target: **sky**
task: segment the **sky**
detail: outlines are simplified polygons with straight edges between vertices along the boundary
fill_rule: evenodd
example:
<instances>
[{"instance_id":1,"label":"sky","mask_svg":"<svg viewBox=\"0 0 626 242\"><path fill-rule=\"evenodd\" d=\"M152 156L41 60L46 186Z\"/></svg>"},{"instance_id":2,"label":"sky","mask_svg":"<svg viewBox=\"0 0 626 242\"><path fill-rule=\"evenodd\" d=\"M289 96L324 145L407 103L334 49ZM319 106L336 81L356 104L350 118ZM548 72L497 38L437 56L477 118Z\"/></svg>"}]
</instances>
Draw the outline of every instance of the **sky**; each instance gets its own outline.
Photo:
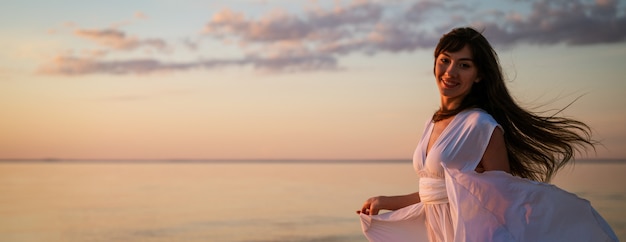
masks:
<instances>
[{"instance_id":1,"label":"sky","mask_svg":"<svg viewBox=\"0 0 626 242\"><path fill-rule=\"evenodd\" d=\"M440 104L433 74L433 49L441 35L456 27L470 26L482 31L498 53L510 92L523 108L550 115L574 102L559 114L580 120L591 126L594 138L602 144L580 158L626 159L626 2L608 0L586 1L581 0L439 1L394 0L390 1L235 0L223 1L181 0L94 1L64 0L56 1L4 0L0 13L0 159L410 159L426 122Z\"/></svg>"}]
</instances>

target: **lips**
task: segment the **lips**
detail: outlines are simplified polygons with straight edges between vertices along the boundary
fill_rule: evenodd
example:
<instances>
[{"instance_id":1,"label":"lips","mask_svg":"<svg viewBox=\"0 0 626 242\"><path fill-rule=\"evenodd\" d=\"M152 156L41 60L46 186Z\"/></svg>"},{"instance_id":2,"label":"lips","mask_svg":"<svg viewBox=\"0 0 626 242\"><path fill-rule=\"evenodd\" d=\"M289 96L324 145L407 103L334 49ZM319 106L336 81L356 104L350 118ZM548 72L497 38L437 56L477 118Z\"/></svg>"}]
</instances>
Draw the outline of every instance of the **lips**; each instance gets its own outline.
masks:
<instances>
[{"instance_id":1,"label":"lips","mask_svg":"<svg viewBox=\"0 0 626 242\"><path fill-rule=\"evenodd\" d=\"M445 79L441 79L441 81L444 87L447 88L453 88L459 85L459 83L449 80Z\"/></svg>"}]
</instances>

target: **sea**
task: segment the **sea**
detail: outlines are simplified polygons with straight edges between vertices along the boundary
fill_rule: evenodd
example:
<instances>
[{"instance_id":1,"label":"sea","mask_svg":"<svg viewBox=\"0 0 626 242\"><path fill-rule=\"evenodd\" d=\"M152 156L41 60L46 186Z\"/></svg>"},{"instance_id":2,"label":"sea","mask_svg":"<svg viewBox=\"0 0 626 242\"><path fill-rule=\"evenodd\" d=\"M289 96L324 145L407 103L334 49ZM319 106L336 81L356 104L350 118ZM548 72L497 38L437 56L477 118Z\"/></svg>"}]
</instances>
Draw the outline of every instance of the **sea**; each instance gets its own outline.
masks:
<instances>
[{"instance_id":1,"label":"sea","mask_svg":"<svg viewBox=\"0 0 626 242\"><path fill-rule=\"evenodd\" d=\"M277 241L330 242L346 242L365 241L356 212L367 198L378 195L397 195L415 192L418 188L418 180L409 161L264 161L58 161L0 161L0 241L15 242L36 242L137 241L154 242L169 241L272 242ZM611 226L621 240L626 240L626 161L617 160L605 161L579 161L563 169L551 183L590 201Z\"/></svg>"}]
</instances>

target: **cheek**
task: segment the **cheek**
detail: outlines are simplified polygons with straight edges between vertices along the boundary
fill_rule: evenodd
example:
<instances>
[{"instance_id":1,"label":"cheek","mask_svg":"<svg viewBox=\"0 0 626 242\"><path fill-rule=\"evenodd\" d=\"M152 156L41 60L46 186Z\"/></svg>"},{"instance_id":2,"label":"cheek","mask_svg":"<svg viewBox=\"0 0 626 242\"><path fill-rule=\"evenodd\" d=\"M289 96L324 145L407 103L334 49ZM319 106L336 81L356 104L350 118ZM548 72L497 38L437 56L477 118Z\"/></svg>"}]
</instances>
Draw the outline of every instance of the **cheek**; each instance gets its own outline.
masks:
<instances>
[{"instance_id":1,"label":"cheek","mask_svg":"<svg viewBox=\"0 0 626 242\"><path fill-rule=\"evenodd\" d=\"M445 71L445 69L440 65L435 65L434 68L434 72L435 76L439 76L443 74Z\"/></svg>"},{"instance_id":2,"label":"cheek","mask_svg":"<svg viewBox=\"0 0 626 242\"><path fill-rule=\"evenodd\" d=\"M469 84L473 84L478 77L477 72L475 71L469 71L464 74L464 78L463 79Z\"/></svg>"}]
</instances>

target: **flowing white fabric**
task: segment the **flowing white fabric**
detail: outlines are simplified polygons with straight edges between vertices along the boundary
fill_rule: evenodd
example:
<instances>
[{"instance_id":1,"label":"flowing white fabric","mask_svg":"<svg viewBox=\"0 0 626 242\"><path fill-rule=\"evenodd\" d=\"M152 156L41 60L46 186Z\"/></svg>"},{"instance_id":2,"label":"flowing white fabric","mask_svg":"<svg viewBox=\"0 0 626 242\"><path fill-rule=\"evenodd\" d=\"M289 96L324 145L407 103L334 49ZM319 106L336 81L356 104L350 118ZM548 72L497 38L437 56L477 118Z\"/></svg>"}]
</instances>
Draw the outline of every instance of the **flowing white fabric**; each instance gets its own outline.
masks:
<instances>
[{"instance_id":1,"label":"flowing white fabric","mask_svg":"<svg viewBox=\"0 0 626 242\"><path fill-rule=\"evenodd\" d=\"M364 234L371 242L434 241L478 242L493 241L619 241L609 226L587 201L554 186L516 177L504 172L494 171L479 173L474 171L483 155L494 129L499 126L490 115L479 109L472 109L457 114L435 142L427 155L425 150L433 128L433 122L427 123L424 134L415 152L413 161L416 172L420 176L419 189L421 202L394 211L372 216L361 214L360 218Z\"/></svg>"}]
</instances>

